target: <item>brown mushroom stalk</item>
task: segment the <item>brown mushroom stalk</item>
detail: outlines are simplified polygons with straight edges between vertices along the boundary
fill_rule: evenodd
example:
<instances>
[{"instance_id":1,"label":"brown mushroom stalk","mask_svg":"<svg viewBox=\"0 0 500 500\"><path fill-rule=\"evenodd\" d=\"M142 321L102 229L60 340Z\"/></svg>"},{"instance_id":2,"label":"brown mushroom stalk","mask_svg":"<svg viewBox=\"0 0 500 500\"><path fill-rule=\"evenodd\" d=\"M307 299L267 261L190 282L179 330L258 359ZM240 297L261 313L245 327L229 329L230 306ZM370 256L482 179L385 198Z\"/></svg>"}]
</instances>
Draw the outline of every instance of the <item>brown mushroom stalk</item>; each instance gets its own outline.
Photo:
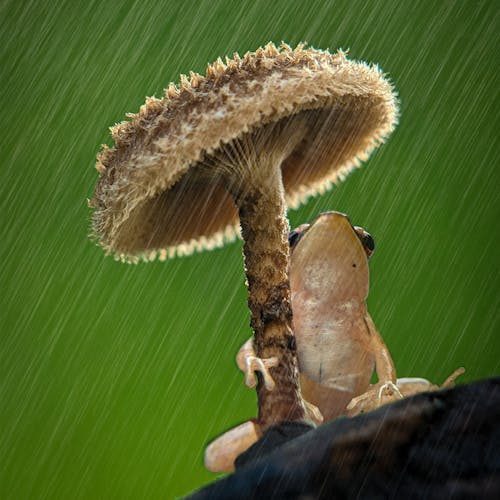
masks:
<instances>
[{"instance_id":1,"label":"brown mushroom stalk","mask_svg":"<svg viewBox=\"0 0 500 500\"><path fill-rule=\"evenodd\" d=\"M302 420L305 415L298 384L288 277L287 206L297 207L312 195L325 192L361 163L392 132L397 120L397 101L391 85L377 67L348 60L343 52L332 53L299 45L294 49L285 44L278 48L269 44L241 58L236 54L224 63L219 59L207 68L206 75L181 76L180 86L170 84L163 99L149 98L139 112L112 128L113 148L104 146L96 165L100 177L90 206L94 208L93 233L103 247L119 259L132 262L171 258L221 246L237 237L241 227L249 294L248 298L258 357L264 358L276 385L269 391L258 373L259 422L262 428L284 420Z\"/></svg>"},{"instance_id":2,"label":"brown mushroom stalk","mask_svg":"<svg viewBox=\"0 0 500 500\"><path fill-rule=\"evenodd\" d=\"M210 172L218 172L225 177L229 191L238 209L243 245L248 292L248 303L251 313L251 324L257 356L262 359L277 358L279 364L271 369L275 385L272 391L266 389L261 374L257 372L258 382L257 389L260 427L264 429L270 425L285 421L303 420L306 416L299 388L296 352L292 324L292 314L288 273L289 263L289 247L288 240L289 226L286 214L287 209L281 171L281 165L301 140L307 131L297 119L292 126L286 122L268 125L255 134L248 134L220 148L220 152L211 155L204 163Z\"/></svg>"}]
</instances>

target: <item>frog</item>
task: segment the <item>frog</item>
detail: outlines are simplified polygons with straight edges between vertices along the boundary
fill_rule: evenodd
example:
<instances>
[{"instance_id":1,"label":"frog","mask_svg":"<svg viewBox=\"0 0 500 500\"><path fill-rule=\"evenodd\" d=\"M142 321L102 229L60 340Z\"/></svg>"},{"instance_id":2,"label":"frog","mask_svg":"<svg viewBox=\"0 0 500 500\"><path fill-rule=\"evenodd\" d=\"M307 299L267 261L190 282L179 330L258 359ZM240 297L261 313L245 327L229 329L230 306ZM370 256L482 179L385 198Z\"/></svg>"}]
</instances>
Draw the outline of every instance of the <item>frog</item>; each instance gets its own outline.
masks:
<instances>
[{"instance_id":1,"label":"frog","mask_svg":"<svg viewBox=\"0 0 500 500\"><path fill-rule=\"evenodd\" d=\"M375 243L370 234L361 227L352 225L348 216L339 212L331 211L320 214L310 225L303 225L290 234L291 257L290 274L291 296L298 356L301 389L304 399L318 408L325 420L330 420L345 413L346 408L354 397L362 395L370 390L370 395L386 394L394 399L403 397L396 384L396 370L389 352L368 311L366 303L369 287L369 261L375 249ZM359 400L350 408L353 415L368 397ZM370 381L375 368L379 381L370 389Z\"/></svg>"},{"instance_id":2,"label":"frog","mask_svg":"<svg viewBox=\"0 0 500 500\"><path fill-rule=\"evenodd\" d=\"M463 367L457 370L439 387L422 378L397 378L394 362L368 311L366 301L369 289L369 261L375 249L375 243L371 235L361 227L353 225L346 214L334 211L320 213L312 223L300 226L289 233L290 265L289 272L294 331L296 343L301 392L309 421L316 425L343 416L351 417L391 402L420 392L453 386L455 378L462 373ZM209 445L205 453L205 467L215 472L228 472L233 470L235 458L258 439L263 434L256 420L250 420L228 431ZM255 387L255 372L260 371L266 390L273 390L272 368L279 362L276 358L261 359L256 357L251 338L240 349L236 358L238 367L244 372L246 386ZM374 370L378 380L371 385Z\"/></svg>"}]
</instances>

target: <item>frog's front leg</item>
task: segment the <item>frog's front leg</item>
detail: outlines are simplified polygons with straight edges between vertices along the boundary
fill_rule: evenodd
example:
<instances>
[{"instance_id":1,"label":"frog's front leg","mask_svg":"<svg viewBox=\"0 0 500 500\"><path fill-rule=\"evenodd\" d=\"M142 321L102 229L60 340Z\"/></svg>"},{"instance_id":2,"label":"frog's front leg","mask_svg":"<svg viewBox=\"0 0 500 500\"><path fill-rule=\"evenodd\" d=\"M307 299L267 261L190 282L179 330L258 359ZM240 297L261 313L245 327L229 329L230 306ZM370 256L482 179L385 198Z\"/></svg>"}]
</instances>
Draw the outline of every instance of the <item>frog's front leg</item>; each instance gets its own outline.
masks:
<instances>
[{"instance_id":1,"label":"frog's front leg","mask_svg":"<svg viewBox=\"0 0 500 500\"><path fill-rule=\"evenodd\" d=\"M238 367L245 375L245 382L248 387L252 388L256 386L255 373L258 370L262 375L264 383L267 390L273 390L275 386L275 383L269 371L269 368L276 367L279 362L277 357L265 358L263 359L256 356L253 344L253 340L251 337L240 349L237 355L236 360Z\"/></svg>"},{"instance_id":2,"label":"frog's front leg","mask_svg":"<svg viewBox=\"0 0 500 500\"><path fill-rule=\"evenodd\" d=\"M265 387L269 390L274 390L275 383L268 369L278 365L278 359L274 357L263 359L257 357L255 351L252 337L240 348L236 357L236 361L239 368L245 375L245 382L247 386L251 388L255 387L255 372L260 371L263 377ZM318 407L311 403L303 399L304 404L308 418L316 424L321 424L324 419Z\"/></svg>"},{"instance_id":3,"label":"frog's front leg","mask_svg":"<svg viewBox=\"0 0 500 500\"><path fill-rule=\"evenodd\" d=\"M370 340L370 348L375 358L375 364L378 382L372 386L364 393L352 399L347 407L348 413L351 416L374 409L382 405L395 400L404 398L397 385L397 380L395 367L388 349L368 313L366 313L365 322Z\"/></svg>"}]
</instances>

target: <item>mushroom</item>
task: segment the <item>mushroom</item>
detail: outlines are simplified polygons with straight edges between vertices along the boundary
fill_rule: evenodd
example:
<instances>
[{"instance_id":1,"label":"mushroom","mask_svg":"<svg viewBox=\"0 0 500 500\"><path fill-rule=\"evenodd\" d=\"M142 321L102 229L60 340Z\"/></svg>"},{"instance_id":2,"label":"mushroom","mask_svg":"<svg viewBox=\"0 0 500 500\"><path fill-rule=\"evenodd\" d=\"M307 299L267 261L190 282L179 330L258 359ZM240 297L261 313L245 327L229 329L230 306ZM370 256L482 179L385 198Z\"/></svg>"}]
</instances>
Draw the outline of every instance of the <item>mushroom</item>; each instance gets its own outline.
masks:
<instances>
[{"instance_id":1,"label":"mushroom","mask_svg":"<svg viewBox=\"0 0 500 500\"><path fill-rule=\"evenodd\" d=\"M343 52L332 53L299 45L294 49L283 43L279 48L269 44L240 58L237 53L224 63L219 59L207 68L205 77L191 72L189 78L182 74L179 88L171 83L162 99L148 98L138 113L128 115L130 119L111 128L114 147L103 146L96 167L100 174L93 199L93 234L105 250L126 261L165 259L220 246L237 238L240 223L248 290L248 302L257 356L264 361L257 385L260 424L263 429L280 422L306 419L299 390L288 273L289 260L287 206L297 207L311 196L329 189L370 154L392 132L397 120L397 100L392 87L377 67L348 60ZM271 370L274 384L265 384L270 377L266 370Z\"/></svg>"}]
</instances>

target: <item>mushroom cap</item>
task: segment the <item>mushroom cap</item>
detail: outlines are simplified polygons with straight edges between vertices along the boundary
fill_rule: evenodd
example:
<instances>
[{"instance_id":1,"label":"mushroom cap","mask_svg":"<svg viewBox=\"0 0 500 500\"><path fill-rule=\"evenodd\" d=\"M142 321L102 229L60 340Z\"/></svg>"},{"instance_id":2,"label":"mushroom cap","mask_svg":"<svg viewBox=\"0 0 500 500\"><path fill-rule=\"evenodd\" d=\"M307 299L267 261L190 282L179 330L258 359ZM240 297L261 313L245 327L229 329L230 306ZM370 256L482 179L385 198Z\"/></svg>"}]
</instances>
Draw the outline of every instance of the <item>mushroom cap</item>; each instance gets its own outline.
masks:
<instances>
[{"instance_id":1,"label":"mushroom cap","mask_svg":"<svg viewBox=\"0 0 500 500\"><path fill-rule=\"evenodd\" d=\"M323 193L345 177L347 173L367 159L372 150L382 143L395 127L398 113L396 93L377 66L348 60L342 50L334 54L300 45L293 49L283 43L279 48L269 44L241 58L236 54L224 64L220 58L212 65L208 65L205 77L191 72L189 79L182 74L179 88L171 83L162 99L148 98L137 114L128 114L129 119L110 128L114 144L111 149L104 145L97 157L96 167L100 174L93 199L88 203L94 210L92 225L93 235L108 252L123 260L131 261L161 259L217 247L236 238L239 233L237 209L222 182L201 177L197 165L223 145L249 134L268 124L299 119L306 124L307 133L281 165L286 201L290 207L296 208L311 196Z\"/></svg>"}]
</instances>

